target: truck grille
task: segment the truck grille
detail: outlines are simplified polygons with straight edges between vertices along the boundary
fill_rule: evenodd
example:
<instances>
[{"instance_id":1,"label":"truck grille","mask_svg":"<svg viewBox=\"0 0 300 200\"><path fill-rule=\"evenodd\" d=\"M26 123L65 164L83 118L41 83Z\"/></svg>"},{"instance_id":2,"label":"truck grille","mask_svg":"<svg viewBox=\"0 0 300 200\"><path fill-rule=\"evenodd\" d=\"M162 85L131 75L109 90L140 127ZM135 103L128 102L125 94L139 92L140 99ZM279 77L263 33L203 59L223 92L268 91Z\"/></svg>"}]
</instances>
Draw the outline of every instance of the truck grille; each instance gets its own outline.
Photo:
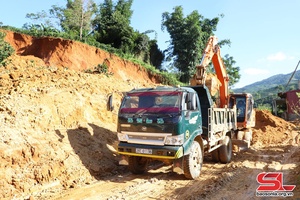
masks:
<instances>
[{"instance_id":1,"label":"truck grille","mask_svg":"<svg viewBox=\"0 0 300 200\"><path fill-rule=\"evenodd\" d=\"M122 133L126 134L128 139L128 143L140 144L144 144L153 145L163 146L167 137L172 135L172 133L156 133L134 132L130 132L122 131Z\"/></svg>"}]
</instances>

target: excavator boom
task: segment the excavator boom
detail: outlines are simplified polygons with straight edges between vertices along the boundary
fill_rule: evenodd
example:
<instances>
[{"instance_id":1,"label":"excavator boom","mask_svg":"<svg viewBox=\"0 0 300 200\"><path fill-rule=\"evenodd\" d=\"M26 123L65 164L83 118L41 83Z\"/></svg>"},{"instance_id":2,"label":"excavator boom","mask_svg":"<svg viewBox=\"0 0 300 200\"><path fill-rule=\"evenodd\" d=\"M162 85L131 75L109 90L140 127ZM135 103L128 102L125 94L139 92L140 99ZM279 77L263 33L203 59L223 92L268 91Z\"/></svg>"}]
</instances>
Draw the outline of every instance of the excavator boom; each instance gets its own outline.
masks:
<instances>
[{"instance_id":1,"label":"excavator boom","mask_svg":"<svg viewBox=\"0 0 300 200\"><path fill-rule=\"evenodd\" d=\"M253 107L253 99L252 95L248 93L234 94L229 94L229 78L226 71L226 68L223 62L220 52L220 48L218 44L217 36L211 36L208 40L207 44L204 50L200 65L196 66L196 72L193 77L190 81L190 85L194 86L207 84L207 75L206 71L211 61L215 70L218 81L217 87L216 87L219 94L220 100L219 107L223 108L227 107L232 108L236 105L238 114L237 120L237 124L240 129L250 129L255 126L255 113ZM213 96L216 92L212 90L214 90L213 83L209 83L211 84L210 91Z\"/></svg>"},{"instance_id":2,"label":"excavator boom","mask_svg":"<svg viewBox=\"0 0 300 200\"><path fill-rule=\"evenodd\" d=\"M229 79L226 72L226 69L222 60L220 53L220 48L218 44L218 41L216 36L211 36L208 40L206 47L204 50L200 65L196 66L196 72L191 81L190 81L192 86L199 85L205 85L207 75L206 70L211 61L213 63L214 67L219 83L220 103L220 107L225 108L228 104L228 85Z\"/></svg>"}]
</instances>

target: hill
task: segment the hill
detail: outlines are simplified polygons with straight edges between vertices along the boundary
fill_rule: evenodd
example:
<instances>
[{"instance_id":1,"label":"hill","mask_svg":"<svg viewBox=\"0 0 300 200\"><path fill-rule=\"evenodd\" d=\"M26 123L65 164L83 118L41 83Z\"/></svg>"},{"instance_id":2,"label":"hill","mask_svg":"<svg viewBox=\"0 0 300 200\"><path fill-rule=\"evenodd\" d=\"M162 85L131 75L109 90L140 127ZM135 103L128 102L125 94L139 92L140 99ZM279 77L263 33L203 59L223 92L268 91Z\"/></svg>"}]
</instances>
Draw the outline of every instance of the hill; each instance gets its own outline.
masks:
<instances>
[{"instance_id":1,"label":"hill","mask_svg":"<svg viewBox=\"0 0 300 200\"><path fill-rule=\"evenodd\" d=\"M270 89L274 90L277 86L281 85L284 87L285 87L289 80L292 74L293 73L290 73L286 74L281 74L275 75L263 80L253 83L242 88L240 88L234 89L234 92L238 93L242 92L246 92L253 93ZM294 75L293 80L289 85L293 85L297 87L297 82L293 81L295 80L300 80L300 70L298 70ZM279 91L277 90L275 90L275 92Z\"/></svg>"},{"instance_id":2,"label":"hill","mask_svg":"<svg viewBox=\"0 0 300 200\"><path fill-rule=\"evenodd\" d=\"M103 194L107 192L113 198L94 198L98 199L146 199L151 191L147 194L147 189L154 187L155 194L162 194L166 191L170 193L164 196L174 199L184 191L188 191L185 187L195 183L194 187L198 192L201 185L213 187L220 188L216 177L226 170L226 174L235 174L236 169L251 169L251 173L257 166L267 166L264 160L256 161L257 155L252 155L253 162L237 160L230 164L208 163L207 170L214 169L215 173L209 172L203 174L208 183L193 182L176 177L172 174L166 178L153 178L148 175L142 178L135 175L130 176L125 168L118 165L119 158L115 151L117 140L116 126L117 118L117 109L112 112L107 110L108 95L113 94L114 99L113 103L115 108L119 107L123 92L130 90L135 87L153 87L159 84L159 78L149 73L140 66L122 59L99 49L77 42L53 38L34 38L30 36L7 31L6 41L14 47L16 53L9 58L6 66L0 68L0 199L49 199L62 192L98 183L103 185L97 189ZM280 145L297 145L295 125L272 116L269 112L258 111L257 120L260 122L254 130L254 148L262 149L264 153L280 154L284 152L290 152L284 159L289 163L293 163L297 166L299 154L296 150L290 151L289 147L284 147L285 151L281 151ZM71 192L75 197L66 196L56 199L86 199L91 196L80 196L86 188L77 193ZM94 67L106 63L110 75L93 71ZM238 184L245 180L244 173L240 179L237 174L233 176ZM134 198L126 198L126 195L131 195L135 190L138 196ZM237 191L228 189L229 197ZM285 176L294 182L295 175ZM284 166L286 171L295 165ZM277 146L268 150L268 145ZM140 193L138 188L147 188ZM181 199L186 199L189 194L185 194ZM273 160L268 166L274 166ZM257 186L254 180L254 191ZM224 181L232 179L224 177ZM256 172L250 176L257 176ZM98 192L92 191L88 195ZM257 150L252 152L261 152Z\"/></svg>"}]
</instances>

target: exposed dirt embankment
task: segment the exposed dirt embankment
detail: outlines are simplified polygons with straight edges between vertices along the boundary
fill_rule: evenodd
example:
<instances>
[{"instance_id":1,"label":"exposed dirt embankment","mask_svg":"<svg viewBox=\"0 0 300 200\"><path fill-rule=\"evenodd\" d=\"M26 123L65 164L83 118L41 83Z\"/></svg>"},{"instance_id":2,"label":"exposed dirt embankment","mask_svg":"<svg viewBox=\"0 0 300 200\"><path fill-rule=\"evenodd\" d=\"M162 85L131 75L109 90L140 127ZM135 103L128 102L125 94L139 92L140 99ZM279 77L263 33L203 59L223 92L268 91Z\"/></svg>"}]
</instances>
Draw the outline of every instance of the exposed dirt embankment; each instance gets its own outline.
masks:
<instances>
[{"instance_id":1,"label":"exposed dirt embankment","mask_svg":"<svg viewBox=\"0 0 300 200\"><path fill-rule=\"evenodd\" d=\"M67 188L96 180L100 177L114 172L117 168L115 157L109 150L110 145L114 145L116 140L115 126L117 109L123 92L138 87L153 87L155 81L148 77L148 73L141 67L101 50L77 42L51 38L33 38L29 36L6 31L6 40L15 48L16 54L10 57L7 66L0 68L0 132L1 136L0 151L0 198L23 197L29 194L36 194L50 187ZM112 76L84 73L85 69L92 68L104 62L107 64ZM107 99L109 94L113 94L115 111L113 112L107 111Z\"/></svg>"},{"instance_id":2,"label":"exposed dirt embankment","mask_svg":"<svg viewBox=\"0 0 300 200\"><path fill-rule=\"evenodd\" d=\"M33 38L29 36L6 31L6 40L16 49L16 54L10 57L7 66L0 68L0 199L25 199L29 198L46 199L63 191L97 183L101 185L99 193L101 197L109 197L113 195L117 195L116 199L120 198L131 199L144 199L152 195L160 199L167 197L183 197L180 199L189 199L187 186L191 187L193 192L201 197L210 188L203 188L206 184L214 188L218 176L211 173L210 168L217 171L213 173L223 173L226 167L226 173L234 173L238 167L245 168L249 163L235 160L230 164L226 165L210 163L204 169L202 178L194 182L183 180L180 176L164 175L157 180L145 177L140 180L135 176L130 176L125 168L117 165L118 157L111 149L116 146L117 141L116 128L117 112L123 92L137 87L154 87L158 81L153 80L143 68L96 48L76 42L52 38ZM268 112L261 111L257 113L257 126L254 131L254 140L255 154L251 161L251 167L256 166L263 161L255 161L260 148L267 148L271 145L299 145L299 132L294 125L273 116ZM92 68L105 62L109 66L109 71L114 72L112 76L86 73L82 70ZM109 94L113 94L115 111L107 111L107 98ZM288 161L296 163L291 168L299 171L299 156ZM84 199L91 193L79 191L84 195L72 198ZM142 192L132 188L144 188ZM246 153L241 159L249 158ZM235 182L242 183L242 177ZM291 177L289 184L295 183ZM101 186L112 189L103 190ZM235 189L230 195L236 194ZM67 199L64 196L57 199ZM241 189L237 194L242 195ZM148 188L150 182L153 187Z\"/></svg>"},{"instance_id":3,"label":"exposed dirt embankment","mask_svg":"<svg viewBox=\"0 0 300 200\"><path fill-rule=\"evenodd\" d=\"M137 64L127 61L112 54L95 47L90 46L86 44L74 41L66 40L59 38L51 38L47 37L37 38L9 31L3 31L7 34L5 40L11 44L16 51L17 55L24 56L32 55L43 60L46 66L59 67L64 67L69 69L73 69L77 71L82 71L88 69L92 69L99 64L106 64L115 77L125 81L129 80L133 78L145 82L158 82L158 77L153 76L149 76L149 74L144 68Z\"/></svg>"}]
</instances>

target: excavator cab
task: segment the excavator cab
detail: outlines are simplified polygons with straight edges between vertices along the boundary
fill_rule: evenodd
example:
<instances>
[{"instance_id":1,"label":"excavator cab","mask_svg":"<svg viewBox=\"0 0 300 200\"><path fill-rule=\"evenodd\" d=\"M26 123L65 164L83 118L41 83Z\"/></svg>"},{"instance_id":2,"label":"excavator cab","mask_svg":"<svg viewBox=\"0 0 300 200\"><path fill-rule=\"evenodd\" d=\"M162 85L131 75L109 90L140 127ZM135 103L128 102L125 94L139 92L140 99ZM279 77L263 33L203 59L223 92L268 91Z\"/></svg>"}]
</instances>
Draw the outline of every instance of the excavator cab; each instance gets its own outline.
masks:
<instances>
[{"instance_id":1,"label":"excavator cab","mask_svg":"<svg viewBox=\"0 0 300 200\"><path fill-rule=\"evenodd\" d=\"M254 102L253 97L251 94L247 93L238 93L234 94L230 94L229 99L229 108L234 108L234 106L236 106L237 116L237 125L239 129L243 129L244 128L248 129L251 128L255 126L255 121Z\"/></svg>"}]
</instances>

